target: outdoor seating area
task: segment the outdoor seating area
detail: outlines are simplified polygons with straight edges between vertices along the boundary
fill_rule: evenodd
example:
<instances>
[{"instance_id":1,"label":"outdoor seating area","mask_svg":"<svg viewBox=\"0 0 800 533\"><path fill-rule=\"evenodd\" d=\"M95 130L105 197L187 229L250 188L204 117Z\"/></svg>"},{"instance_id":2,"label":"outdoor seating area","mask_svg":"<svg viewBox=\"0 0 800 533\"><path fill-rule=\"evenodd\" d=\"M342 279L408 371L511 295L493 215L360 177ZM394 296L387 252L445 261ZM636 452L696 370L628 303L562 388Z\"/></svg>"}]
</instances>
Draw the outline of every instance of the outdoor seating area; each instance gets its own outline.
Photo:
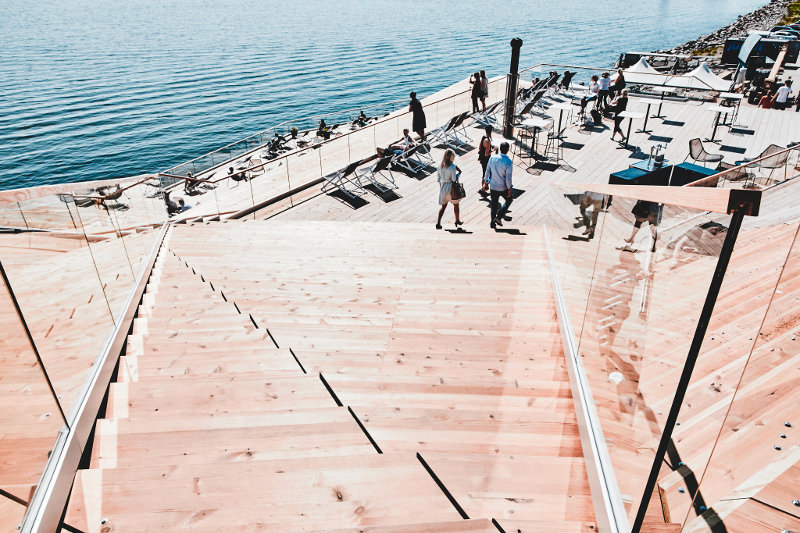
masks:
<instances>
[{"instance_id":1,"label":"outdoor seating area","mask_svg":"<svg viewBox=\"0 0 800 533\"><path fill-rule=\"evenodd\" d=\"M612 141L613 114L594 121L581 79L587 73L571 70L519 88L511 137L504 138L502 90L485 110L470 115L462 84L427 102L428 121L425 139L399 137L412 121L405 110L302 145L313 133L251 146L250 151L185 176L163 173L161 183L175 195L192 188L158 242L160 253L149 256L152 226L131 224L163 209L148 180L106 186L97 199L130 203L130 209L78 208L69 194L51 197L70 216L87 214L86 248L41 252L47 241L33 237L12 272L20 281L26 258L44 254L36 275L58 263L61 277L69 275L71 258L83 258L82 276L100 274L95 291L58 293L55 306L33 323L45 349L73 350L48 339L52 327L80 340L81 324L62 312L73 297L93 303L78 319L98 322L108 309L117 312L148 256L156 263L132 323L119 331L124 351L71 493L64 521L77 530L126 529L141 525L215 529L251 525L253 508L263 513L262 526L279 532L291 527L387 531L595 531L601 521L586 444L561 321L565 312L581 330L580 348L620 489L620 510L632 522L667 415L705 291L732 224L730 188L761 188L770 219L744 217L742 240L708 334L709 357L700 359L675 439L647 509L647 525L667 532L690 520L699 531L708 517L724 517L733 525L744 505L759 505L758 491L779 491L790 463L772 461L762 429L722 423L737 377L743 375L750 345L728 329L757 331L771 301L763 297L777 282L797 210L788 192L798 190L798 147L781 148L800 135L794 115L742 106L735 121L717 121L718 144L703 140L710 130L704 103L631 99L620 126L628 136ZM476 148L490 124L492 145L512 144L513 204L491 228L489 199L478 193L483 175ZM453 149L467 196L460 201L461 225L448 212L441 232L433 229L440 187L435 173L446 149ZM27 499L42 470L56 421L29 448L40 461L17 465L12 495ZM706 481L701 495L714 502L736 493L744 481L761 476L742 504L707 507L690 500L698 493L683 474L706 470L720 478ZM61 395L75 396L94 354L87 352L58 386ZM669 195L660 209L642 215L635 198L603 190L623 190ZM737 434L759 450L735 469L737 480L724 480L724 463L737 455ZM791 376L793 359L771 354L767 343L753 366L768 374L771 360ZM792 405L788 392L775 400L769 430ZM51 209L50 198L17 206L22 217ZM257 506L236 480L256 475ZM755 402L765 390L756 378L740 390ZM790 308L798 291L785 284L776 304ZM791 350L794 332L781 331L774 337L783 351ZM741 299L754 307L741 317L731 315ZM499 273L503 289L485 282L488 271ZM48 406L42 400L27 414L41 416ZM719 457L707 446L721 433ZM243 252L234 266L228 255L232 248ZM638 219L647 220L651 230L638 233ZM46 294L20 293L40 303ZM16 216L13 202L3 215ZM764 322L777 330L778 318Z\"/></svg>"}]
</instances>

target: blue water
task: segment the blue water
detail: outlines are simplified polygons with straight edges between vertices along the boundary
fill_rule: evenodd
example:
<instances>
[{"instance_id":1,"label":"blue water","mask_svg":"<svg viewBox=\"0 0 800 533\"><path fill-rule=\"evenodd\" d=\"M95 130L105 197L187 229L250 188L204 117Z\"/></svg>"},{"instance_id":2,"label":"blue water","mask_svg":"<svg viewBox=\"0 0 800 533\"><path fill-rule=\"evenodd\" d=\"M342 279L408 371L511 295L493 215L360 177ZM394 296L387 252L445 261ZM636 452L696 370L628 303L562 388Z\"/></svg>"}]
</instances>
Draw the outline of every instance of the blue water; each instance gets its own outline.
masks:
<instances>
[{"instance_id":1,"label":"blue water","mask_svg":"<svg viewBox=\"0 0 800 533\"><path fill-rule=\"evenodd\" d=\"M521 67L544 61L604 66L611 64L621 51L668 48L712 31L765 4L766 0L569 0L432 2L427 0L386 1L310 0L295 2L227 0L137 0L104 2L96 0L0 0L0 189L61 182L113 178L160 171L288 119L405 98L412 89L424 96L484 68L491 77L508 71L511 37L523 38Z\"/></svg>"}]
</instances>

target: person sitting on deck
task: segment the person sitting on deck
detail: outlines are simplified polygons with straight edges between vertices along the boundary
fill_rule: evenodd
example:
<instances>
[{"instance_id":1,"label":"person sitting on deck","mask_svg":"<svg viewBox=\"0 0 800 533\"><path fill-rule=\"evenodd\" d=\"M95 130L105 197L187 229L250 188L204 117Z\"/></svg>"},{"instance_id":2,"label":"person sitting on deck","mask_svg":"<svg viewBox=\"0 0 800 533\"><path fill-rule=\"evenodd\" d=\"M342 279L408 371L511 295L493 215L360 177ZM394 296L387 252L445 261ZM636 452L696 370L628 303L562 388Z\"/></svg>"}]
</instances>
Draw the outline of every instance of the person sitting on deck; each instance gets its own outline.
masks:
<instances>
[{"instance_id":1,"label":"person sitting on deck","mask_svg":"<svg viewBox=\"0 0 800 533\"><path fill-rule=\"evenodd\" d=\"M324 119L321 119L319 125L317 132L317 136L322 138L326 140L330 139L330 131Z\"/></svg>"},{"instance_id":2,"label":"person sitting on deck","mask_svg":"<svg viewBox=\"0 0 800 533\"><path fill-rule=\"evenodd\" d=\"M382 158L385 155L396 155L404 152L416 144L411 138L409 129L403 129L403 138L397 142L392 144L386 148L377 148L377 155Z\"/></svg>"},{"instance_id":3,"label":"person sitting on deck","mask_svg":"<svg viewBox=\"0 0 800 533\"><path fill-rule=\"evenodd\" d=\"M185 211L192 207L186 204L183 198L179 198L175 200L170 199L170 193L165 191L164 195L164 199L166 206L168 216L172 216Z\"/></svg>"},{"instance_id":4,"label":"person sitting on deck","mask_svg":"<svg viewBox=\"0 0 800 533\"><path fill-rule=\"evenodd\" d=\"M228 177L229 177L235 181L247 181L246 171L241 171L237 173L235 173L234 167L229 167L228 172Z\"/></svg>"},{"instance_id":5,"label":"person sitting on deck","mask_svg":"<svg viewBox=\"0 0 800 533\"><path fill-rule=\"evenodd\" d=\"M187 179L184 180L184 192L187 194L192 194L196 190L197 190L201 182L200 180L194 178L192 173L188 171L187 175Z\"/></svg>"},{"instance_id":6,"label":"person sitting on deck","mask_svg":"<svg viewBox=\"0 0 800 533\"><path fill-rule=\"evenodd\" d=\"M366 125L367 121L369 120L365 113L361 109L359 116L353 121L353 125L358 127L362 127Z\"/></svg>"}]
</instances>

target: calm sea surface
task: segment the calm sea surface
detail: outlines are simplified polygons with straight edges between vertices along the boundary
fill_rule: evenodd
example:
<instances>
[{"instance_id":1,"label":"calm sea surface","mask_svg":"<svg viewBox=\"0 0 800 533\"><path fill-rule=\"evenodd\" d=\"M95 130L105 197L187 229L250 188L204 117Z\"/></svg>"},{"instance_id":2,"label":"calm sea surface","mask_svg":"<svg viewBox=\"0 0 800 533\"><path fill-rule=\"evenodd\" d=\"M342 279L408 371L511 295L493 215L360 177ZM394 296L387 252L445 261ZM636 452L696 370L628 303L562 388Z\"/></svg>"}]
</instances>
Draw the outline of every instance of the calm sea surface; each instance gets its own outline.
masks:
<instances>
[{"instance_id":1,"label":"calm sea surface","mask_svg":"<svg viewBox=\"0 0 800 533\"><path fill-rule=\"evenodd\" d=\"M710 32L765 4L766 0L605 0L461 1L301 0L297 2L226 0L138 0L103 2L96 0L0 0L0 189L60 182L112 178L160 171L288 119L405 98L412 89L425 96L483 68L491 77L508 71L511 37L523 38L521 68L543 61L605 66L611 64L622 51L667 48Z\"/></svg>"}]
</instances>

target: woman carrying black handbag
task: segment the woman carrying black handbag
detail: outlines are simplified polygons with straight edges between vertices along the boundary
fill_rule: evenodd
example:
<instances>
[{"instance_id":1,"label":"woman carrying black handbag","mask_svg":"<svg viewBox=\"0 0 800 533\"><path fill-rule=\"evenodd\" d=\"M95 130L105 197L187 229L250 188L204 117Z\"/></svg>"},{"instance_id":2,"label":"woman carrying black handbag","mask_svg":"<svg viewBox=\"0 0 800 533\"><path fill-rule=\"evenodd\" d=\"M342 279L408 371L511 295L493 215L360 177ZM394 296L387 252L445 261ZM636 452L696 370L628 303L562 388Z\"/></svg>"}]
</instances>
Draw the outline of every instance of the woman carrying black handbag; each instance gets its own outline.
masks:
<instances>
[{"instance_id":1,"label":"woman carrying black handbag","mask_svg":"<svg viewBox=\"0 0 800 533\"><path fill-rule=\"evenodd\" d=\"M438 214L436 229L442 229L441 222L448 203L452 203L455 216L455 224L457 228L463 224L460 219L459 202L465 195L464 189L462 184L458 182L458 178L461 172L454 162L455 154L453 150L448 148L445 152L442 160L437 170L437 180L440 184L439 204L441 205Z\"/></svg>"}]
</instances>

